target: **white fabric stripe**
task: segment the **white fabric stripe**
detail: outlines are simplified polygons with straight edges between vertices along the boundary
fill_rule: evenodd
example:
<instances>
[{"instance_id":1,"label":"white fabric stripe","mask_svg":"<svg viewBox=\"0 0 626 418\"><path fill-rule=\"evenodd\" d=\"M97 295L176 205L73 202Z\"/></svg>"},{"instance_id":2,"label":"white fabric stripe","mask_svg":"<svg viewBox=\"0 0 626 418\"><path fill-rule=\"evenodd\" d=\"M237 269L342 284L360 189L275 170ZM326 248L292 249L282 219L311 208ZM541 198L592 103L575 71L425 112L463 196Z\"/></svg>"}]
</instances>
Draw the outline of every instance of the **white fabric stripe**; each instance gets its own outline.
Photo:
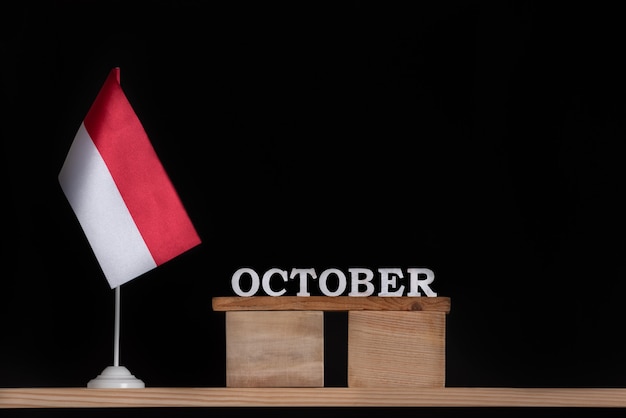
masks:
<instances>
[{"instance_id":1,"label":"white fabric stripe","mask_svg":"<svg viewBox=\"0 0 626 418\"><path fill-rule=\"evenodd\" d=\"M110 286L114 288L156 267L155 263L128 210L103 160L83 124L81 124L59 175L59 182L69 202L77 217Z\"/></svg>"}]
</instances>

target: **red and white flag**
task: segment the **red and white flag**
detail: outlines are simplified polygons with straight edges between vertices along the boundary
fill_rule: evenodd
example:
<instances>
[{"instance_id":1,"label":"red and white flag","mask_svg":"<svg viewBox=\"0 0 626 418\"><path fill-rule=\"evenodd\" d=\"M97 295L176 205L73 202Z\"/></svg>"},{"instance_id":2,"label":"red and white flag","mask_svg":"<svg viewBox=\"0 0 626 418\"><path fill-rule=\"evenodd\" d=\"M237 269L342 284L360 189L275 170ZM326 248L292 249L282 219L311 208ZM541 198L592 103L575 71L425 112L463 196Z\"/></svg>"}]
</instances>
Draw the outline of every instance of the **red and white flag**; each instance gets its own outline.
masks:
<instances>
[{"instance_id":1,"label":"red and white flag","mask_svg":"<svg viewBox=\"0 0 626 418\"><path fill-rule=\"evenodd\" d=\"M90 244L102 270L111 288L117 287L162 264L199 244L200 239L185 210L144 129L121 88L118 68L114 68L110 73L79 129L74 139L59 175L59 182Z\"/></svg>"}]
</instances>

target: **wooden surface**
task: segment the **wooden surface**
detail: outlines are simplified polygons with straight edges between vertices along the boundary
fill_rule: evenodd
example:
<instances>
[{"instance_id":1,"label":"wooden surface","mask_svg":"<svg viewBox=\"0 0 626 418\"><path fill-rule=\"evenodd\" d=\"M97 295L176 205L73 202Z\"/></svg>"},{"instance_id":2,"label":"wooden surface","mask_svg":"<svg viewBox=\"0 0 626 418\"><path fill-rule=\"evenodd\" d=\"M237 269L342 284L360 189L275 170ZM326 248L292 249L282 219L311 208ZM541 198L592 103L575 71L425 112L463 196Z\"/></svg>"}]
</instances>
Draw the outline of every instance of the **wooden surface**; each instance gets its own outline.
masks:
<instances>
[{"instance_id":1,"label":"wooden surface","mask_svg":"<svg viewBox=\"0 0 626 418\"><path fill-rule=\"evenodd\" d=\"M345 311L376 310L383 311L389 310L394 311L435 311L448 313L450 309L450 297L357 297L341 296L337 297L319 296L304 297L290 296L271 297L267 296L254 296L252 297L213 297L212 302L213 311L261 311L286 310Z\"/></svg>"},{"instance_id":2,"label":"wooden surface","mask_svg":"<svg viewBox=\"0 0 626 418\"><path fill-rule=\"evenodd\" d=\"M445 313L439 312L363 311L351 311L348 315L348 387L420 387L443 388L445 384Z\"/></svg>"},{"instance_id":3,"label":"wooden surface","mask_svg":"<svg viewBox=\"0 0 626 418\"><path fill-rule=\"evenodd\" d=\"M324 387L324 320L322 311L271 311L241 312L226 312L226 377L227 387Z\"/></svg>"},{"instance_id":4,"label":"wooden surface","mask_svg":"<svg viewBox=\"0 0 626 418\"><path fill-rule=\"evenodd\" d=\"M574 389L556 388L552 389L530 388L424 388L417 389L397 388L196 388L97 389L76 388L9 388L0 390L0 408L81 408L132 407L345 407L571 407L626 408L626 389L618 388L580 388Z\"/></svg>"}]
</instances>

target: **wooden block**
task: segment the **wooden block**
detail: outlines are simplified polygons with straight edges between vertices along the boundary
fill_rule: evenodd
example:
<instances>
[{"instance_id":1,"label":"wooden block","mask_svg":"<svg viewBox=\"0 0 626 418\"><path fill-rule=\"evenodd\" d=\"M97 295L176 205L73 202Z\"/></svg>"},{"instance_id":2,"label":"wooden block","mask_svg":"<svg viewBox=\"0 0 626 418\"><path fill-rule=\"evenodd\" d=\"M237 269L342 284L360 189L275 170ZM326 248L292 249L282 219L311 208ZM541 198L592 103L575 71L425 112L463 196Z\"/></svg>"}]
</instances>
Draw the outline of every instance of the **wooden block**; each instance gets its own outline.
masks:
<instances>
[{"instance_id":1,"label":"wooden block","mask_svg":"<svg viewBox=\"0 0 626 418\"><path fill-rule=\"evenodd\" d=\"M324 387L324 341L323 312L305 311L234 311L226 313L226 387Z\"/></svg>"},{"instance_id":2,"label":"wooden block","mask_svg":"<svg viewBox=\"0 0 626 418\"><path fill-rule=\"evenodd\" d=\"M420 387L443 388L445 383L445 313L428 311L420 312L385 311L350 311L349 315L348 332L348 387Z\"/></svg>"},{"instance_id":3,"label":"wooden block","mask_svg":"<svg viewBox=\"0 0 626 418\"><path fill-rule=\"evenodd\" d=\"M450 309L450 297L358 297L340 296L336 297L318 296L301 297L293 296L270 297L266 296L255 296L251 297L213 297L212 302L213 311L276 311L280 310L301 311L356 311L367 310L420 311L433 311L449 313Z\"/></svg>"}]
</instances>

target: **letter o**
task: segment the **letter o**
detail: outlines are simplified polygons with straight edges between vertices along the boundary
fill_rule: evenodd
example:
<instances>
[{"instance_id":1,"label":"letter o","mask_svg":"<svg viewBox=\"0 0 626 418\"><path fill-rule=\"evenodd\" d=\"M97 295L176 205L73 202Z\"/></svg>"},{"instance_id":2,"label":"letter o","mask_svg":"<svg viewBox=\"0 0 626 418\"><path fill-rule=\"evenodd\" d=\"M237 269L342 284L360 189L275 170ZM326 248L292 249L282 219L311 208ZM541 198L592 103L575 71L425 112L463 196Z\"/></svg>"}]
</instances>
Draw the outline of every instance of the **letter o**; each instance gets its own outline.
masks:
<instances>
[{"instance_id":1,"label":"letter o","mask_svg":"<svg viewBox=\"0 0 626 418\"><path fill-rule=\"evenodd\" d=\"M319 286L321 291L324 295L334 297L339 296L345 291L347 284L346 276L341 270L332 268L323 271L319 278ZM327 279L330 274L335 274L338 279L338 284L337 289L333 292L330 291L327 286Z\"/></svg>"},{"instance_id":2,"label":"letter o","mask_svg":"<svg viewBox=\"0 0 626 418\"><path fill-rule=\"evenodd\" d=\"M238 296L245 297L249 297L254 295L258 290L260 285L259 276L253 269L249 268L239 268L233 275L231 281L231 285L233 290ZM248 274L252 280L250 288L247 292L242 290L240 286L240 282L242 274Z\"/></svg>"}]
</instances>

